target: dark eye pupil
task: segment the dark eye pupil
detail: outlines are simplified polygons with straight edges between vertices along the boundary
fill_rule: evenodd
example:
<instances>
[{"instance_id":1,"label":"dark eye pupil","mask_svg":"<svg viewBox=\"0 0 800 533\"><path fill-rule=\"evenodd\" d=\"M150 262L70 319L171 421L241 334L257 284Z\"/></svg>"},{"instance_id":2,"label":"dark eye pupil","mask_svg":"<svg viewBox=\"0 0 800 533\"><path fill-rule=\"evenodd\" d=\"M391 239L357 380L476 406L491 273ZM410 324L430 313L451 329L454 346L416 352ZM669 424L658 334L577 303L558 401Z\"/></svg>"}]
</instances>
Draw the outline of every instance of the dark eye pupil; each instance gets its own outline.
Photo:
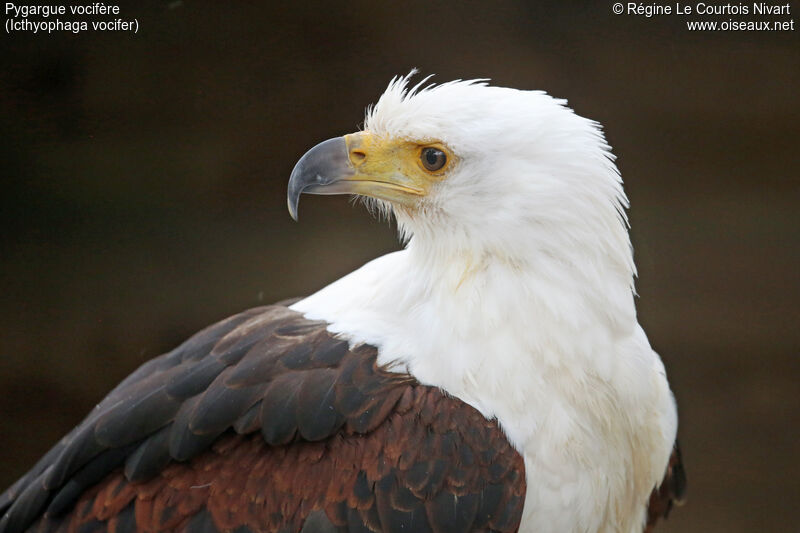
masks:
<instances>
[{"instance_id":1,"label":"dark eye pupil","mask_svg":"<svg viewBox=\"0 0 800 533\"><path fill-rule=\"evenodd\" d=\"M435 171L441 169L444 165L446 161L446 156L442 151L434 148L427 148L423 150L422 157L423 164L427 170Z\"/></svg>"}]
</instances>

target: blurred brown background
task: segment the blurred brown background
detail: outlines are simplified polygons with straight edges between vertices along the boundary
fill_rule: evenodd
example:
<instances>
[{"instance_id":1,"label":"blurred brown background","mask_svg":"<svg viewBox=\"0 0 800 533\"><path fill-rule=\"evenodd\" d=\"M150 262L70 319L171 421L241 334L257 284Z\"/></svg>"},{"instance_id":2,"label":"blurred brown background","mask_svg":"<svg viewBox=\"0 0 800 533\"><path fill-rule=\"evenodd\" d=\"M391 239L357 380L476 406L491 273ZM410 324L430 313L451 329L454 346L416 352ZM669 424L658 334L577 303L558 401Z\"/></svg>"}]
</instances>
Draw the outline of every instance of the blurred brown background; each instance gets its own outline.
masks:
<instances>
[{"instance_id":1,"label":"blurred brown background","mask_svg":"<svg viewBox=\"0 0 800 533\"><path fill-rule=\"evenodd\" d=\"M798 168L800 164L800 33L691 33L677 16L650 18L612 15L610 1L587 6L567 4L439 2L435 5L354 1L300 5L182 1L122 4L122 17L139 19L140 33L4 34L0 88L2 194L0 198L0 488L7 486L69 429L118 381L143 361L168 349L203 326L242 309L315 290L370 259L397 247L392 228L339 198L303 197L300 223L293 223L286 212L285 185L297 157L318 141L354 130L391 77L417 67L438 79L489 77L498 85L542 89L568 100L578 113L601 121L615 150L632 204L633 237L639 269L639 314L653 344L663 355L680 408L680 432L689 478L689 505L674 512L663 531L780 531L798 527L790 514L800 497L799 426L800 329L798 325Z\"/></svg>"}]
</instances>

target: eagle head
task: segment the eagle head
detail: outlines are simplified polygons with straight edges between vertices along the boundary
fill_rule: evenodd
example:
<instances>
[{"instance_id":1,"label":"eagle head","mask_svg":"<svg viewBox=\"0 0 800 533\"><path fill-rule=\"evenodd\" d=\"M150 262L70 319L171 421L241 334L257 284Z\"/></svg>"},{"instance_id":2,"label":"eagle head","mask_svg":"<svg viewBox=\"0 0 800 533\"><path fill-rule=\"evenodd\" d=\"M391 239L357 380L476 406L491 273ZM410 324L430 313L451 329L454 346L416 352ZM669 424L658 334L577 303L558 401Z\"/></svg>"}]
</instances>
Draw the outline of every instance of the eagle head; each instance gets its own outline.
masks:
<instances>
[{"instance_id":1,"label":"eagle head","mask_svg":"<svg viewBox=\"0 0 800 533\"><path fill-rule=\"evenodd\" d=\"M559 255L564 263L611 263L630 280L634 272L625 209L628 204L616 166L599 124L575 114L563 101L541 92L491 86L484 80L455 81L423 87L427 78L412 88L408 87L410 75L393 79L375 105L367 109L364 130L322 142L306 153L294 167L288 187L289 212L296 218L300 194L356 194L380 211L396 216L402 239L452 252L504 258L517 263L527 263L543 253Z\"/></svg>"}]
</instances>

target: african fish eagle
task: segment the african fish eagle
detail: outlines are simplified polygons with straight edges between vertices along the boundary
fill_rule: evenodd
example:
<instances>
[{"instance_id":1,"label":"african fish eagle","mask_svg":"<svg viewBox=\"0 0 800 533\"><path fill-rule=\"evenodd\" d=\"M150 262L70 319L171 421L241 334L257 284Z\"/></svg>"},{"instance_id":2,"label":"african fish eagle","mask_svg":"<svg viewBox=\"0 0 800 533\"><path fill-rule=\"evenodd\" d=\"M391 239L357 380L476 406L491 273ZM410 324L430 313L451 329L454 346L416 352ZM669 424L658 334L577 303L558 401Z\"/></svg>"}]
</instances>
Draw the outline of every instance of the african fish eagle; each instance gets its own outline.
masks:
<instances>
[{"instance_id":1,"label":"african fish eagle","mask_svg":"<svg viewBox=\"0 0 800 533\"><path fill-rule=\"evenodd\" d=\"M300 194L354 194L396 219L404 249L374 260L307 298L249 310L208 327L171 351L144 364L120 384L25 475L0 497L0 532L34 531L437 532L641 532L681 498L686 483L676 444L677 413L663 365L636 319L633 282L635 274L621 179L599 125L575 114L564 102L539 92L489 86L484 80L460 81L409 89L407 76L394 79L368 114L362 131L319 143L298 161L288 183L288 205L295 219Z\"/></svg>"}]
</instances>

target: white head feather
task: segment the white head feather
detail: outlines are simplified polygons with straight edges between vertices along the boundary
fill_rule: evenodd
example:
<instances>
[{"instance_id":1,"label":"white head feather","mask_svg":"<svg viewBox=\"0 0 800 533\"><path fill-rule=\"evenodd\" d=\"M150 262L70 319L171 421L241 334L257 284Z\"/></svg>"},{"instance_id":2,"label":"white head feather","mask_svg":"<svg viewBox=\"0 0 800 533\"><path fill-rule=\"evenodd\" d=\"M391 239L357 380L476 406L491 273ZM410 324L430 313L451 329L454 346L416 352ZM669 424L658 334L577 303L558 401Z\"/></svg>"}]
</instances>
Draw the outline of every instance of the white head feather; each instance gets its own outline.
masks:
<instances>
[{"instance_id":1,"label":"white head feather","mask_svg":"<svg viewBox=\"0 0 800 533\"><path fill-rule=\"evenodd\" d=\"M394 78L375 106L367 111L365 130L384 136L418 140L441 139L458 155L460 164L432 189L412 214L400 206L387 205L397 218L401 239L414 241L410 246L426 247L419 255L435 260L444 256L471 254L473 261L488 257L527 267L555 269L554 276L563 279L568 273L575 277L573 287L594 293L593 298L607 311L609 282L613 281L614 299L630 299L635 271L625 212L628 203L614 159L598 123L576 115L563 100L553 98L542 91L528 91L488 86L484 80L457 81L421 88L427 79L410 89L409 76ZM627 306L621 302L611 313L616 316ZM628 294L617 291L621 280L629 289Z\"/></svg>"}]
</instances>

